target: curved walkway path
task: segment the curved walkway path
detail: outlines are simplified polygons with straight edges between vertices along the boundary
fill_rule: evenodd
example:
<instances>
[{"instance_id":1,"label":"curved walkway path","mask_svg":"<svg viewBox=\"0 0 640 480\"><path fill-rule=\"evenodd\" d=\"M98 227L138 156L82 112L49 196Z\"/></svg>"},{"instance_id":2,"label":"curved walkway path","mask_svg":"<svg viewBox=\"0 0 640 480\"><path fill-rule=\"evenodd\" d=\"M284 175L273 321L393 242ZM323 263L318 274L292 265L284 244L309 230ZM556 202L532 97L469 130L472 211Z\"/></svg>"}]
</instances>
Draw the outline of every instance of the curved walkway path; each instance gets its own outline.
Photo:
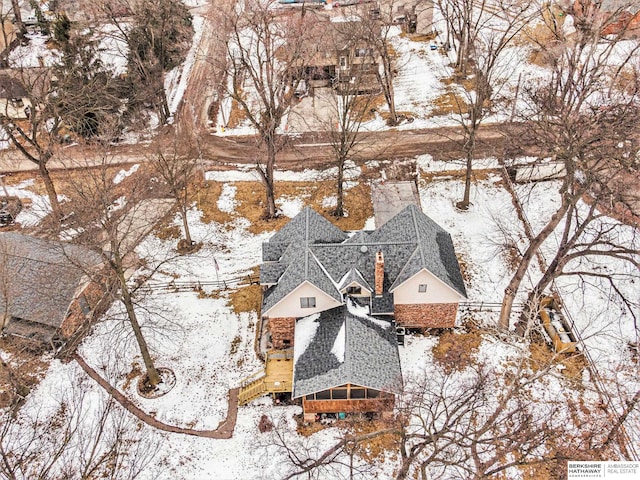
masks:
<instances>
[{"instance_id":1,"label":"curved walkway path","mask_svg":"<svg viewBox=\"0 0 640 480\"><path fill-rule=\"evenodd\" d=\"M85 360L76 353L72 358L82 367L84 371L111 395L120 404L139 419L149 425L160 430L169 432L208 438L219 439L228 439L232 437L237 419L238 399L239 388L230 389L228 410L226 419L221 422L216 430L197 430L169 425L162 422L142 410L125 397L122 393L112 386L84 361Z\"/></svg>"}]
</instances>

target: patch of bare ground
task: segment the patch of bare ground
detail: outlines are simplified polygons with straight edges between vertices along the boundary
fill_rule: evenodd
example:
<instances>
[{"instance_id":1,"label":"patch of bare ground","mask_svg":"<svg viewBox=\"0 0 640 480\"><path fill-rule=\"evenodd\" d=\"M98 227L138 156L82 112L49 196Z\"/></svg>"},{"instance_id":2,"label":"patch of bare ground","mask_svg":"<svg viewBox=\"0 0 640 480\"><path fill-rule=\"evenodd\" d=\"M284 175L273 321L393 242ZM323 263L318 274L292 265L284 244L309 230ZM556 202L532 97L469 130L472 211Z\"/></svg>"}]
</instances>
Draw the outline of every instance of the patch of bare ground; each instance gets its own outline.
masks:
<instances>
[{"instance_id":1,"label":"patch of bare ground","mask_svg":"<svg viewBox=\"0 0 640 480\"><path fill-rule=\"evenodd\" d=\"M182 232L181 228L178 226L173 224L173 217L167 216L155 227L154 234L159 238L163 240L177 240L181 238Z\"/></svg>"},{"instance_id":2,"label":"patch of bare ground","mask_svg":"<svg viewBox=\"0 0 640 480\"><path fill-rule=\"evenodd\" d=\"M449 374L455 371L461 371L475 362L474 355L478 350L482 341L482 330L476 327L472 321L465 322L467 332L445 331L439 336L438 342L432 349L433 356L435 362L442 366L445 372Z\"/></svg>"},{"instance_id":3,"label":"patch of bare ground","mask_svg":"<svg viewBox=\"0 0 640 480\"><path fill-rule=\"evenodd\" d=\"M202 213L201 220L206 223L216 222L222 225L232 221L233 217L228 213L220 211L217 204L222 192L223 183L210 181L198 182L194 184L190 196L190 200L196 202L196 206Z\"/></svg>"},{"instance_id":4,"label":"patch of bare ground","mask_svg":"<svg viewBox=\"0 0 640 480\"><path fill-rule=\"evenodd\" d=\"M297 420L297 433L302 436L308 437L327 428L338 428L346 433L344 435L361 436L388 429L392 427L391 421L379 419L373 420L366 420L357 416L351 417L345 420L340 420L326 425L319 422L304 423L301 416ZM399 437L391 433L387 433L374 436L367 440L360 442L356 447L355 453L363 460L370 463L387 461L390 455L395 456L399 446Z\"/></svg>"},{"instance_id":5,"label":"patch of bare ground","mask_svg":"<svg viewBox=\"0 0 640 480\"><path fill-rule=\"evenodd\" d=\"M363 228L366 220L373 215L369 186L361 183L353 186L345 191L344 200L348 216L339 218L331 215L331 208L322 207L323 199L335 195L335 182L327 181L310 182L277 182L275 186L278 199L300 198L306 206L310 206L323 215L342 230L359 230ZM278 230L288 222L289 218L283 216L270 220L264 220L264 187L258 182L236 182L236 204L235 214L250 221L249 232L256 234L268 231ZM217 210L217 198L207 205L200 203L200 209L204 208L203 217L214 218ZM230 214L227 221L231 219Z\"/></svg>"},{"instance_id":6,"label":"patch of bare ground","mask_svg":"<svg viewBox=\"0 0 640 480\"><path fill-rule=\"evenodd\" d=\"M585 358L580 352L572 353L555 353L550 345L542 341L533 341L529 344L530 358L530 368L535 371L539 371L548 367L550 363L558 366L562 374L577 388L581 387L582 372L588 367L588 363Z\"/></svg>"},{"instance_id":7,"label":"patch of bare ground","mask_svg":"<svg viewBox=\"0 0 640 480\"><path fill-rule=\"evenodd\" d=\"M357 97L355 105L353 109L354 112L359 112L361 108L365 108L361 121L366 122L376 119L375 113L379 113L382 117L383 113L377 111L386 104L385 98L383 94L377 94L379 95L363 96Z\"/></svg>"},{"instance_id":8,"label":"patch of bare ground","mask_svg":"<svg viewBox=\"0 0 640 480\"><path fill-rule=\"evenodd\" d=\"M296 429L298 434L304 437L309 437L318 432L328 427L318 422L303 423L301 420L297 422L297 427Z\"/></svg>"},{"instance_id":9,"label":"patch of bare ground","mask_svg":"<svg viewBox=\"0 0 640 480\"><path fill-rule=\"evenodd\" d=\"M236 99L232 99L231 110L228 118L226 123L226 127L231 129L240 126L248 118L246 112L240 105Z\"/></svg>"},{"instance_id":10,"label":"patch of bare ground","mask_svg":"<svg viewBox=\"0 0 640 480\"><path fill-rule=\"evenodd\" d=\"M372 438L362 442L357 445L356 452L360 458L370 463L376 463L384 462L391 454L395 455L399 448L399 436L389 433L382 435L377 435ZM351 426L351 433L357 436L369 434L378 431L388 429L392 426L389 421L382 420L362 421L357 421L350 422Z\"/></svg>"},{"instance_id":11,"label":"patch of bare ground","mask_svg":"<svg viewBox=\"0 0 640 480\"><path fill-rule=\"evenodd\" d=\"M465 175L465 169L459 169L457 170L446 170L430 172L420 172L420 178L428 182L440 179L447 180L464 179ZM496 173L496 169L479 169L473 168L472 173L472 181L481 181L489 179L491 175Z\"/></svg>"},{"instance_id":12,"label":"patch of bare ground","mask_svg":"<svg viewBox=\"0 0 640 480\"><path fill-rule=\"evenodd\" d=\"M466 255L460 251L456 253L456 255L463 280L464 278L465 285L470 286L474 283L470 272L468 260Z\"/></svg>"},{"instance_id":13,"label":"patch of bare ground","mask_svg":"<svg viewBox=\"0 0 640 480\"><path fill-rule=\"evenodd\" d=\"M558 5L552 5L546 2L541 9L541 21L533 22L514 38L516 45L523 46L529 45L532 46L529 56L528 61L533 64L540 66L548 66L552 58L548 53L549 49L549 45L559 41L566 15Z\"/></svg>"},{"instance_id":14,"label":"patch of bare ground","mask_svg":"<svg viewBox=\"0 0 640 480\"><path fill-rule=\"evenodd\" d=\"M45 374L49 364L41 347L35 343L15 337L3 336L0 339L0 349L6 362L0 363L0 408L5 408L25 397L34 386L38 384Z\"/></svg>"},{"instance_id":15,"label":"patch of bare ground","mask_svg":"<svg viewBox=\"0 0 640 480\"><path fill-rule=\"evenodd\" d=\"M404 32L400 34L401 39L402 38L406 38L414 42L429 42L435 39L437 35L436 33L420 34L409 34L405 32Z\"/></svg>"},{"instance_id":16,"label":"patch of bare ground","mask_svg":"<svg viewBox=\"0 0 640 480\"><path fill-rule=\"evenodd\" d=\"M248 285L229 292L229 302L231 306L236 314L243 313L255 312L260 315L262 292L260 285Z\"/></svg>"}]
</instances>

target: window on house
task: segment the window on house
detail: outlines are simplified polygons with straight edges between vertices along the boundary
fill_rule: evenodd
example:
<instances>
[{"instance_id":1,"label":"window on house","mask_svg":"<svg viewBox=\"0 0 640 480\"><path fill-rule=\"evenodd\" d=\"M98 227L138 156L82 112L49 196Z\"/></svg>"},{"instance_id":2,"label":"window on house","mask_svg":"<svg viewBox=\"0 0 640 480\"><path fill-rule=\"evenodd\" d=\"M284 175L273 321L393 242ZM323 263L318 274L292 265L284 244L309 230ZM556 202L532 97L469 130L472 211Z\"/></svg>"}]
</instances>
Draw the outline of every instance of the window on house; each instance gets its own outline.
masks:
<instances>
[{"instance_id":1,"label":"window on house","mask_svg":"<svg viewBox=\"0 0 640 480\"><path fill-rule=\"evenodd\" d=\"M347 389L335 389L333 390L332 391L332 399L337 400L346 400L347 398Z\"/></svg>"},{"instance_id":2,"label":"window on house","mask_svg":"<svg viewBox=\"0 0 640 480\"><path fill-rule=\"evenodd\" d=\"M418 287L419 293L426 293L427 291L427 284L419 284L419 289Z\"/></svg>"},{"instance_id":3,"label":"window on house","mask_svg":"<svg viewBox=\"0 0 640 480\"><path fill-rule=\"evenodd\" d=\"M371 49L365 48L359 48L355 49L355 56L358 57L365 57L371 55Z\"/></svg>"},{"instance_id":4,"label":"window on house","mask_svg":"<svg viewBox=\"0 0 640 480\"><path fill-rule=\"evenodd\" d=\"M316 306L316 298L314 297L301 297L300 300L300 304L301 308L315 308Z\"/></svg>"},{"instance_id":5,"label":"window on house","mask_svg":"<svg viewBox=\"0 0 640 480\"><path fill-rule=\"evenodd\" d=\"M364 399L365 397L365 389L363 388L354 388L352 387L350 391L350 398L353 399Z\"/></svg>"},{"instance_id":6,"label":"window on house","mask_svg":"<svg viewBox=\"0 0 640 480\"><path fill-rule=\"evenodd\" d=\"M331 398L331 394L330 390L326 390L324 391L318 392L314 395L316 395L316 400L330 400Z\"/></svg>"},{"instance_id":7,"label":"window on house","mask_svg":"<svg viewBox=\"0 0 640 480\"><path fill-rule=\"evenodd\" d=\"M347 294L354 295L360 295L362 292L362 288L359 286L351 286L347 288Z\"/></svg>"},{"instance_id":8,"label":"window on house","mask_svg":"<svg viewBox=\"0 0 640 480\"><path fill-rule=\"evenodd\" d=\"M345 69L347 66L347 60L345 56L340 56L339 60L339 64L342 69Z\"/></svg>"},{"instance_id":9,"label":"window on house","mask_svg":"<svg viewBox=\"0 0 640 480\"><path fill-rule=\"evenodd\" d=\"M368 398L377 398L380 396L380 392L376 390L371 389L367 389L366 392L367 399Z\"/></svg>"}]
</instances>

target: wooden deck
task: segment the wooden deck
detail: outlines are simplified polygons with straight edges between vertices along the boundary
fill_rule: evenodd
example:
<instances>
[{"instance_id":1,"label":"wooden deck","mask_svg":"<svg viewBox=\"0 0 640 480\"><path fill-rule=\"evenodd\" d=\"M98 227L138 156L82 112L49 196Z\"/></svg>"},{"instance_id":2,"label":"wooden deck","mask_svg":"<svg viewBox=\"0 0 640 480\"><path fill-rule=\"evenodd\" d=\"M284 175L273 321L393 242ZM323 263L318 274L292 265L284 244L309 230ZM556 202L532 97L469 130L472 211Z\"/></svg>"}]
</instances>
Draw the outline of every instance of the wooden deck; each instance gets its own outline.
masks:
<instances>
[{"instance_id":1,"label":"wooden deck","mask_svg":"<svg viewBox=\"0 0 640 480\"><path fill-rule=\"evenodd\" d=\"M293 349L281 351L275 350L267 352L265 371L266 374L265 381L270 382L287 382L291 383L293 378Z\"/></svg>"},{"instance_id":2,"label":"wooden deck","mask_svg":"<svg viewBox=\"0 0 640 480\"><path fill-rule=\"evenodd\" d=\"M241 384L239 395L239 404L244 405L256 398L268 393L272 394L286 392L292 392L293 380L293 349L287 350L272 350L266 353L265 368L244 379Z\"/></svg>"}]
</instances>

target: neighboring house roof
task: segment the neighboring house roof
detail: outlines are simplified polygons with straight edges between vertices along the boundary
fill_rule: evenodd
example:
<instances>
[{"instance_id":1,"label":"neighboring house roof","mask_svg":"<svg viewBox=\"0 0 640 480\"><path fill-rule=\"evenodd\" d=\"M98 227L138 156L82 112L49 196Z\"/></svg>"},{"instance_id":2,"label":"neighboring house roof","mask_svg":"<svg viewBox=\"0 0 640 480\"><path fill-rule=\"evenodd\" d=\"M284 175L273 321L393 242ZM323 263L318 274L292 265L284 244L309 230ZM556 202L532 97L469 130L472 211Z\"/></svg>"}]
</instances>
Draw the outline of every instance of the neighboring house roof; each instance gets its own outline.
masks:
<instances>
[{"instance_id":1,"label":"neighboring house roof","mask_svg":"<svg viewBox=\"0 0 640 480\"><path fill-rule=\"evenodd\" d=\"M368 316L358 307L349 302L348 305L334 308L317 315L301 319L296 326L296 333L294 357L294 386L293 397L295 398L347 384L351 384L392 393L400 393L402 389L402 377L395 329L390 322L385 322Z\"/></svg>"},{"instance_id":2,"label":"neighboring house roof","mask_svg":"<svg viewBox=\"0 0 640 480\"><path fill-rule=\"evenodd\" d=\"M318 213L307 207L263 245L263 260L270 263L264 263L266 284L278 283L265 291L262 310L264 314L306 280L337 300L341 302L340 288L344 288L344 280L349 275L360 277L357 281L365 287L375 285L374 272L376 252L382 251L384 256L384 275L383 292L387 294L420 271L426 269L461 296L466 297L466 290L450 235L414 205L410 205L373 232L359 232L350 238ZM385 303L378 302L377 307L382 310L389 308L389 297ZM376 309L374 313L387 313ZM280 278L274 278L281 272Z\"/></svg>"},{"instance_id":3,"label":"neighboring house roof","mask_svg":"<svg viewBox=\"0 0 640 480\"><path fill-rule=\"evenodd\" d=\"M57 241L50 241L12 232L0 233L0 312L11 319L5 329L10 333L14 327L17 333L28 335L29 327L14 325L22 320L34 326L33 335L41 340L50 341L57 329L61 327L70 305L82 286L88 283L87 273L103 262L100 255L86 248Z\"/></svg>"}]
</instances>

